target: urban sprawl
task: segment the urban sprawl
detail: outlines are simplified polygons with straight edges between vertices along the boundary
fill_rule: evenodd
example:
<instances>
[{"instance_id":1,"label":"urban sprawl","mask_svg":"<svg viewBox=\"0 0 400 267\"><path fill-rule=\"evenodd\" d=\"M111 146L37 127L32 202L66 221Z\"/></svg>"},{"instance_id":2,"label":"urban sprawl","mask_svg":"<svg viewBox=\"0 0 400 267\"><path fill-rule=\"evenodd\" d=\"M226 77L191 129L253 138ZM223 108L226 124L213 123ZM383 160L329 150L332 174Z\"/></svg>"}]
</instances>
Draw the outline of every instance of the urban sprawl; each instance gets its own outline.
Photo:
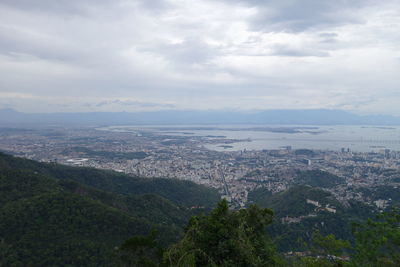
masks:
<instances>
[{"instance_id":1,"label":"urban sprawl","mask_svg":"<svg viewBox=\"0 0 400 267\"><path fill-rule=\"evenodd\" d=\"M280 149L268 150L215 151L206 148L206 144L219 144L222 148L236 142L251 142L251 140L228 139L223 136L197 136L185 132L178 135L171 131L159 131L149 128L105 127L103 128L88 128L0 129L0 150L17 156L44 162L54 162L67 165L108 169L136 176L184 179L218 189L223 197L229 201L232 207L244 207L248 202L248 193L257 188L264 187L273 193L284 191L294 183L299 172L309 170L321 170L345 179L345 183L324 189L330 192L344 204L353 199L383 208L387 205L389 200L372 201L358 189L386 185L397 187L400 183L400 152L383 148L368 152L354 152L347 148L343 148L337 151L301 149L293 149L289 146Z\"/></svg>"}]
</instances>

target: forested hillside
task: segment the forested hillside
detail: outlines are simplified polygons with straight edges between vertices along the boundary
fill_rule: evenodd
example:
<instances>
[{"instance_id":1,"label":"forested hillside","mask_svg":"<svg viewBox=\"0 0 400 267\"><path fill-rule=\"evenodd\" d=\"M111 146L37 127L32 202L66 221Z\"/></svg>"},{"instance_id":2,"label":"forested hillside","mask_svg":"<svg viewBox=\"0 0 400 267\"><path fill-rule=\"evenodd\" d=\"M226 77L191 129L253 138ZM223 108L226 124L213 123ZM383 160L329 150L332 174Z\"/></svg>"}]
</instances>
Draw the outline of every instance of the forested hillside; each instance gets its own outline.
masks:
<instances>
[{"instance_id":1,"label":"forested hillside","mask_svg":"<svg viewBox=\"0 0 400 267\"><path fill-rule=\"evenodd\" d=\"M304 243L309 243L312 236L312 232L318 229L322 234L333 234L337 237L345 240L352 241L351 226L353 222L365 220L366 218L373 217L375 209L360 202L355 201L351 201L345 206L337 201L330 193L315 187L303 185L298 185L279 193L271 195L267 190L262 188L249 193L249 200L263 207L271 208L275 212L274 223L268 229L279 250L283 252L290 251L299 251L304 249Z\"/></svg>"},{"instance_id":2,"label":"forested hillside","mask_svg":"<svg viewBox=\"0 0 400 267\"><path fill-rule=\"evenodd\" d=\"M306 171L300 171L297 176L296 179L296 183L298 184L307 185L315 187L327 188L331 188L340 184L341 184L345 183L345 179L343 178L325 171L317 170L308 170Z\"/></svg>"},{"instance_id":3,"label":"forested hillside","mask_svg":"<svg viewBox=\"0 0 400 267\"><path fill-rule=\"evenodd\" d=\"M227 201L222 201L210 214L206 214L219 198L216 191L188 182L166 179L147 179L129 176L118 173L87 168L77 168L41 163L0 154L0 266L120 266L147 266L143 263L154 264L149 266L342 266L336 264L347 264L351 266L397 266L400 243L398 232L399 216L398 209L391 213L382 214L374 221L366 221L368 217L375 218L374 209L358 202L350 202L345 205L338 202L329 192L306 185L295 186L283 192L272 194L265 189L257 189L249 194L249 200L261 206L251 205L246 209L229 211ZM300 257L283 253L290 251L301 251L306 254ZM372 192L378 196L387 191Z\"/></svg>"},{"instance_id":4,"label":"forested hillside","mask_svg":"<svg viewBox=\"0 0 400 267\"><path fill-rule=\"evenodd\" d=\"M152 228L158 230L160 243L165 246L179 238L183 227L191 216L214 205L219 197L216 191L188 182L162 179L147 179L132 177L112 172L85 168L75 168L52 164L45 164L0 154L0 235L1 247L8 252L4 266L52 266L111 266L114 262L113 249L126 239L134 235L149 233ZM191 206L204 206L204 209L192 209Z\"/></svg>"},{"instance_id":5,"label":"forested hillside","mask_svg":"<svg viewBox=\"0 0 400 267\"><path fill-rule=\"evenodd\" d=\"M108 170L102 170L91 168L82 168L72 167L51 163L37 163L39 162L13 157L0 153L0 167L3 171L12 170L25 170L29 173L34 173L46 177L50 177L59 180L70 180L105 191L121 194L157 194L177 204L187 206L191 206L195 205L199 206L212 207L218 201L219 197L216 191L196 184L189 181L171 179L134 177Z\"/></svg>"}]
</instances>

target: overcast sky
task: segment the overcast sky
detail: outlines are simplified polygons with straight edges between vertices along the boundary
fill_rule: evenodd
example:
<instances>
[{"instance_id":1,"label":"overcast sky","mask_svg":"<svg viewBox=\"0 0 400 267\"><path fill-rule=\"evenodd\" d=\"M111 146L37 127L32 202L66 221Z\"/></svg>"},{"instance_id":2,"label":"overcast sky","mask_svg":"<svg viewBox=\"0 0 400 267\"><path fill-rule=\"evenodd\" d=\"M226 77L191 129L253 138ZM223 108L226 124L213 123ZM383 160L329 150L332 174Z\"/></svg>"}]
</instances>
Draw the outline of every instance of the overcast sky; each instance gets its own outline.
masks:
<instances>
[{"instance_id":1,"label":"overcast sky","mask_svg":"<svg viewBox=\"0 0 400 267\"><path fill-rule=\"evenodd\" d=\"M214 109L233 110L300 109L320 108L349 110L364 114L374 113L400 115L400 0L211 0L0 0L0 108L11 108L26 112L126 111L172 109Z\"/></svg>"}]
</instances>

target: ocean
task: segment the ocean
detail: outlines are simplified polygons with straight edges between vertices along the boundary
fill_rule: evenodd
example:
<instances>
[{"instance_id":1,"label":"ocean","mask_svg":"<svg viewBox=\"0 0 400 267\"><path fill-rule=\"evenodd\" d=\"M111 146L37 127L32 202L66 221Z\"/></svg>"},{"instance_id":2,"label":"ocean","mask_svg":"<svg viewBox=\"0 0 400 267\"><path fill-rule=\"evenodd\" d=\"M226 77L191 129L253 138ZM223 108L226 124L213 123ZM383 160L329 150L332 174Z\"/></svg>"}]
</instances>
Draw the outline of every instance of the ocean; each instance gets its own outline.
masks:
<instances>
[{"instance_id":1,"label":"ocean","mask_svg":"<svg viewBox=\"0 0 400 267\"><path fill-rule=\"evenodd\" d=\"M228 139L238 139L243 141L227 144L205 144L206 148L218 151L255 150L270 149L278 149L289 146L293 149L341 150L342 148L349 149L356 152L363 152L378 151L384 149L388 149L400 151L400 126L385 126L335 125L323 126L317 125L216 125L152 125L150 126L126 126L110 127L110 129L120 129L136 131L141 130L155 132L160 134L182 136L204 136L204 137L220 139L224 137Z\"/></svg>"}]
</instances>

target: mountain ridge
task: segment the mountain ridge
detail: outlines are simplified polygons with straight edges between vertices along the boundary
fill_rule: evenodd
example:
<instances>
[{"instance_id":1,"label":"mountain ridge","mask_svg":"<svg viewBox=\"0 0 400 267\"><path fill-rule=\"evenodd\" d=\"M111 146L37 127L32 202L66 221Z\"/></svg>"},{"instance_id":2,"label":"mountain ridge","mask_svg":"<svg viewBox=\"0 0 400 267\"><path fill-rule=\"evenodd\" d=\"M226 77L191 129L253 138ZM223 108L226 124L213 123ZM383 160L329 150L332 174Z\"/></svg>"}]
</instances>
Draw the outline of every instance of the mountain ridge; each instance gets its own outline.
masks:
<instances>
[{"instance_id":1,"label":"mountain ridge","mask_svg":"<svg viewBox=\"0 0 400 267\"><path fill-rule=\"evenodd\" d=\"M24 113L16 111L12 109L0 109L0 123L4 125L26 124L37 125L46 125L53 124L60 125L64 124L73 125L116 125L139 124L143 125L160 124L164 124L168 125L175 124L284 124L317 125L400 125L400 117L388 115L358 115L344 110L326 109L273 110L251 111L244 112L236 111L217 111L171 110L140 112L87 112L65 113Z\"/></svg>"}]
</instances>

